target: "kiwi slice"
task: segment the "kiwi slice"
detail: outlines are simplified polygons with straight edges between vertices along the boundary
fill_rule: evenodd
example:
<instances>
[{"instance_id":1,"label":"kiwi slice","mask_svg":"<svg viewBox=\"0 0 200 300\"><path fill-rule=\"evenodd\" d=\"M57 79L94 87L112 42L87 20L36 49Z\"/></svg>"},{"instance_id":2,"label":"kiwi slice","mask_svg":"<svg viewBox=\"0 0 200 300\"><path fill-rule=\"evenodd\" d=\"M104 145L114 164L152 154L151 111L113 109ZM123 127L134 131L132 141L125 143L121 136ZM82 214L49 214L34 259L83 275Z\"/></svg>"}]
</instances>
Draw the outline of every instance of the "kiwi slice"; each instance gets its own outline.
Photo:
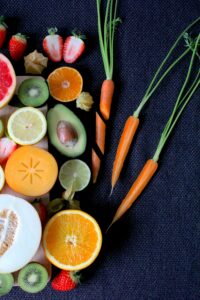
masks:
<instances>
[{"instance_id":1,"label":"kiwi slice","mask_svg":"<svg viewBox=\"0 0 200 300\"><path fill-rule=\"evenodd\" d=\"M22 269L20 271L18 275L18 284L20 288L26 292L31 293L36 293L42 291L46 286L48 282L48 273L45 267L40 264L36 263L30 263Z\"/></svg>"},{"instance_id":2,"label":"kiwi slice","mask_svg":"<svg viewBox=\"0 0 200 300\"><path fill-rule=\"evenodd\" d=\"M0 274L0 296L3 296L9 293L11 290L14 284L14 279L12 274L8 273L9 274Z\"/></svg>"},{"instance_id":3,"label":"kiwi slice","mask_svg":"<svg viewBox=\"0 0 200 300\"><path fill-rule=\"evenodd\" d=\"M26 106L37 107L42 105L46 102L49 97L49 90L47 85L45 81L41 79L35 78L29 78L31 79L27 79L22 82L18 90L18 97L21 102Z\"/></svg>"}]
</instances>

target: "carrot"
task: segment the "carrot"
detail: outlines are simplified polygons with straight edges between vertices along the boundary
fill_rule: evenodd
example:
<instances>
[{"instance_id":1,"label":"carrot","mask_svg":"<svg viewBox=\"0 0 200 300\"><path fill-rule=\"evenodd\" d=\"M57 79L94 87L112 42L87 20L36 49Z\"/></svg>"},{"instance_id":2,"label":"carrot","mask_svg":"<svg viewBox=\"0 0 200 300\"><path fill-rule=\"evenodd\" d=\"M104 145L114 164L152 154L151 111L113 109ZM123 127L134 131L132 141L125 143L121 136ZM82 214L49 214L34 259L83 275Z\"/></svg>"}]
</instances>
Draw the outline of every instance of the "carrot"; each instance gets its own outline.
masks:
<instances>
[{"instance_id":1,"label":"carrot","mask_svg":"<svg viewBox=\"0 0 200 300\"><path fill-rule=\"evenodd\" d=\"M184 110L187 105L200 84L200 69L198 65L198 72L190 87L186 92L186 88L190 80L191 75L194 71L193 65L196 56L198 56L198 47L200 43L200 34L199 34L192 49L192 55L186 77L180 91L175 104L172 112L164 128L162 133L153 158L147 161L139 175L126 196L121 203L115 214L113 219L108 229L117 221L121 218L134 202L142 192L149 182L153 176L157 169L159 157L162 151L164 146L166 143L176 124Z\"/></svg>"},{"instance_id":2,"label":"carrot","mask_svg":"<svg viewBox=\"0 0 200 300\"><path fill-rule=\"evenodd\" d=\"M139 123L139 119L134 116L129 116L126 122L120 139L117 150L112 172L112 191L118 179L122 169L125 160L133 139L138 127Z\"/></svg>"},{"instance_id":3,"label":"carrot","mask_svg":"<svg viewBox=\"0 0 200 300\"><path fill-rule=\"evenodd\" d=\"M110 116L111 106L115 87L113 79L114 61L114 39L117 25L121 20L117 18L117 14L118 0L107 0L105 13L104 24L102 24L101 11L101 0L96 0L97 6L98 31L100 48L105 72L106 78L103 82L101 87L100 104L100 111L102 116L102 120L100 122L100 116L96 118L96 134L95 141L97 145L98 145L103 155L104 154L105 142L105 134L106 126L102 126L103 122L108 120ZM94 165L92 168L96 170L95 174L93 176L93 182L97 182L96 181L100 167L101 161L100 159L99 164L98 172ZM93 153L95 150L93 148Z\"/></svg>"},{"instance_id":4,"label":"carrot","mask_svg":"<svg viewBox=\"0 0 200 300\"><path fill-rule=\"evenodd\" d=\"M100 111L104 119L107 120L109 119L110 115L111 106L114 92L114 84L113 80L109 79L111 80L107 79L109 80L104 80L101 88L100 105Z\"/></svg>"},{"instance_id":5,"label":"carrot","mask_svg":"<svg viewBox=\"0 0 200 300\"><path fill-rule=\"evenodd\" d=\"M105 123L97 112L96 113L96 142L98 146L101 151L102 154L104 154L105 148L105 139L106 131L106 127Z\"/></svg>"},{"instance_id":6,"label":"carrot","mask_svg":"<svg viewBox=\"0 0 200 300\"><path fill-rule=\"evenodd\" d=\"M160 65L156 72L145 93L137 109L134 111L133 116L135 122L132 120L133 123L130 122L130 116L127 120L118 145L113 166L112 176L111 183L111 195L112 193L113 189L117 182L119 178L125 160L128 153L136 131L139 124L139 118L140 112L164 79L173 68L193 49L196 39L192 40L189 36L187 32L190 28L200 21L200 18L198 18L187 27L179 36ZM166 70L161 76L160 79L158 78L163 68L166 63L179 42L181 38L184 38L187 48ZM138 120L138 123L135 121ZM129 135L130 132L130 137Z\"/></svg>"},{"instance_id":7,"label":"carrot","mask_svg":"<svg viewBox=\"0 0 200 300\"><path fill-rule=\"evenodd\" d=\"M96 182L98 175L100 167L100 164L101 162L98 156L94 150L92 148L92 171L93 179L93 183L97 183Z\"/></svg>"}]
</instances>

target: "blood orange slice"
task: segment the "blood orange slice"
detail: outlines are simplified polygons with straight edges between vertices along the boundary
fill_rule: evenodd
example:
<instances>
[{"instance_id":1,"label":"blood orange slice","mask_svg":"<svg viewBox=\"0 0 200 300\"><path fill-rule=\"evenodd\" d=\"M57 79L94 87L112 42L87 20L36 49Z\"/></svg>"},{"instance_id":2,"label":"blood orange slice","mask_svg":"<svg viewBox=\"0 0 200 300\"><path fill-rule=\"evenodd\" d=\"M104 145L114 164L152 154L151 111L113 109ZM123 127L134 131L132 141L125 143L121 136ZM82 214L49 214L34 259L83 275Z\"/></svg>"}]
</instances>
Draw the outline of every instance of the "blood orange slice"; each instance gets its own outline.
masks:
<instances>
[{"instance_id":1,"label":"blood orange slice","mask_svg":"<svg viewBox=\"0 0 200 300\"><path fill-rule=\"evenodd\" d=\"M11 99L14 94L16 86L16 77L14 69L11 63L4 55L0 53L0 108L1 108L7 104Z\"/></svg>"}]
</instances>

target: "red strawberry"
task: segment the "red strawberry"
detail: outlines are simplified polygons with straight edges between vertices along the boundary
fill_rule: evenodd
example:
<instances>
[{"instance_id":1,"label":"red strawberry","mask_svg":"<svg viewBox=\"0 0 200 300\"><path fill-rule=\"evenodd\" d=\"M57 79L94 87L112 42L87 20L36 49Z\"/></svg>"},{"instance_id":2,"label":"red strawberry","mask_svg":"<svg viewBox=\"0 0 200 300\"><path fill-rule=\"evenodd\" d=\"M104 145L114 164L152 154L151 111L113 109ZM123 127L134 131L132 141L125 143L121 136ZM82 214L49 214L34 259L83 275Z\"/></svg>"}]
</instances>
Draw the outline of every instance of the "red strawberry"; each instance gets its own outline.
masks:
<instances>
[{"instance_id":1,"label":"red strawberry","mask_svg":"<svg viewBox=\"0 0 200 300\"><path fill-rule=\"evenodd\" d=\"M7 137L2 137L4 138L0 138L0 164L4 163L9 157L17 148L17 147L16 143L9 138Z\"/></svg>"},{"instance_id":2,"label":"red strawberry","mask_svg":"<svg viewBox=\"0 0 200 300\"><path fill-rule=\"evenodd\" d=\"M66 63L72 63L74 62L81 56L85 49L85 44L83 40L84 38L85 40L85 36L78 34L77 34L74 32L72 32L72 36L67 37L64 44L63 58Z\"/></svg>"},{"instance_id":3,"label":"red strawberry","mask_svg":"<svg viewBox=\"0 0 200 300\"><path fill-rule=\"evenodd\" d=\"M42 203L41 202L39 199L37 199L32 203L39 215L42 225L43 226L45 225L47 217L47 211L46 206Z\"/></svg>"},{"instance_id":4,"label":"red strawberry","mask_svg":"<svg viewBox=\"0 0 200 300\"><path fill-rule=\"evenodd\" d=\"M44 38L43 43L43 48L45 52L51 61L55 62L59 62L62 60L63 44L63 38L59 35L54 33L58 32L57 31L57 28L49 28L48 31L49 35Z\"/></svg>"},{"instance_id":5,"label":"red strawberry","mask_svg":"<svg viewBox=\"0 0 200 300\"><path fill-rule=\"evenodd\" d=\"M6 38L7 30L7 26L4 22L4 17L2 16L0 16L0 48L1 48Z\"/></svg>"},{"instance_id":6,"label":"red strawberry","mask_svg":"<svg viewBox=\"0 0 200 300\"><path fill-rule=\"evenodd\" d=\"M23 56L27 47L27 40L26 36L19 33L17 34L12 36L9 42L9 50L11 58L16 61L20 60Z\"/></svg>"},{"instance_id":7,"label":"red strawberry","mask_svg":"<svg viewBox=\"0 0 200 300\"><path fill-rule=\"evenodd\" d=\"M61 291L69 291L76 288L76 287L80 281L80 275L77 275L79 274L75 272L71 272L63 270L52 280L51 285L54 290Z\"/></svg>"}]
</instances>

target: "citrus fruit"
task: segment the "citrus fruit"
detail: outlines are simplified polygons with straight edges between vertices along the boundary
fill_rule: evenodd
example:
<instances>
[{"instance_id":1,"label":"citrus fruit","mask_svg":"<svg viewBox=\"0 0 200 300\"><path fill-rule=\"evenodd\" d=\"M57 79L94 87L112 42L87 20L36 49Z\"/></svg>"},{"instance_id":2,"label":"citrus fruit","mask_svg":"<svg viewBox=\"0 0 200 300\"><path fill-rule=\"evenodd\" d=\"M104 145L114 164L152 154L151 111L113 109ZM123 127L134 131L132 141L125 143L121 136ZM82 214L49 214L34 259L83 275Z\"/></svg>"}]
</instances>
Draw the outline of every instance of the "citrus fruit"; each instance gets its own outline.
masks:
<instances>
[{"instance_id":1,"label":"citrus fruit","mask_svg":"<svg viewBox=\"0 0 200 300\"><path fill-rule=\"evenodd\" d=\"M4 186L5 182L5 177L4 172L2 167L0 165L0 192Z\"/></svg>"},{"instance_id":2,"label":"citrus fruit","mask_svg":"<svg viewBox=\"0 0 200 300\"><path fill-rule=\"evenodd\" d=\"M54 265L61 269L72 271L84 269L94 262L100 251L102 243L102 236L100 228L95 219L86 213L82 211L69 209L60 212L55 215L50 219L45 228L43 235L43 245L46 256L49 261Z\"/></svg>"},{"instance_id":3,"label":"citrus fruit","mask_svg":"<svg viewBox=\"0 0 200 300\"><path fill-rule=\"evenodd\" d=\"M8 133L11 139L20 145L30 145L38 143L45 135L47 130L47 124L46 119L43 113L39 110L35 108L31 107L24 107L16 110L10 117L8 121L7 127Z\"/></svg>"},{"instance_id":4,"label":"citrus fruit","mask_svg":"<svg viewBox=\"0 0 200 300\"><path fill-rule=\"evenodd\" d=\"M14 94L16 86L16 77L14 69L10 61L1 53L0 54L0 108L4 107L11 99Z\"/></svg>"},{"instance_id":5,"label":"citrus fruit","mask_svg":"<svg viewBox=\"0 0 200 300\"><path fill-rule=\"evenodd\" d=\"M83 190L89 183L91 176L91 172L89 168L86 163L78 159L73 159L64 163L61 167L59 173L59 180L62 187L67 190L68 189L72 189L73 192L75 192Z\"/></svg>"},{"instance_id":6,"label":"citrus fruit","mask_svg":"<svg viewBox=\"0 0 200 300\"><path fill-rule=\"evenodd\" d=\"M82 90L83 82L82 76L80 74L76 69L68 67L60 67L52 72L49 76L48 79L49 88L51 96L55 99L62 102L69 102L75 100L80 94Z\"/></svg>"},{"instance_id":7,"label":"citrus fruit","mask_svg":"<svg viewBox=\"0 0 200 300\"><path fill-rule=\"evenodd\" d=\"M42 231L41 224L38 213L32 205L23 199L13 196L6 194L0 194L0 221L1 227L0 234L1 232L0 247L0 273L11 273L16 271L20 269L26 265L33 257L37 251L40 244Z\"/></svg>"},{"instance_id":8,"label":"citrus fruit","mask_svg":"<svg viewBox=\"0 0 200 300\"><path fill-rule=\"evenodd\" d=\"M5 171L5 175L6 181L10 188L19 193L28 196L40 196L49 192L55 183L57 177L58 171L58 167L55 159L50 153L45 150L38 148L34 146L23 146L19 148L11 155L6 164Z\"/></svg>"}]
</instances>

